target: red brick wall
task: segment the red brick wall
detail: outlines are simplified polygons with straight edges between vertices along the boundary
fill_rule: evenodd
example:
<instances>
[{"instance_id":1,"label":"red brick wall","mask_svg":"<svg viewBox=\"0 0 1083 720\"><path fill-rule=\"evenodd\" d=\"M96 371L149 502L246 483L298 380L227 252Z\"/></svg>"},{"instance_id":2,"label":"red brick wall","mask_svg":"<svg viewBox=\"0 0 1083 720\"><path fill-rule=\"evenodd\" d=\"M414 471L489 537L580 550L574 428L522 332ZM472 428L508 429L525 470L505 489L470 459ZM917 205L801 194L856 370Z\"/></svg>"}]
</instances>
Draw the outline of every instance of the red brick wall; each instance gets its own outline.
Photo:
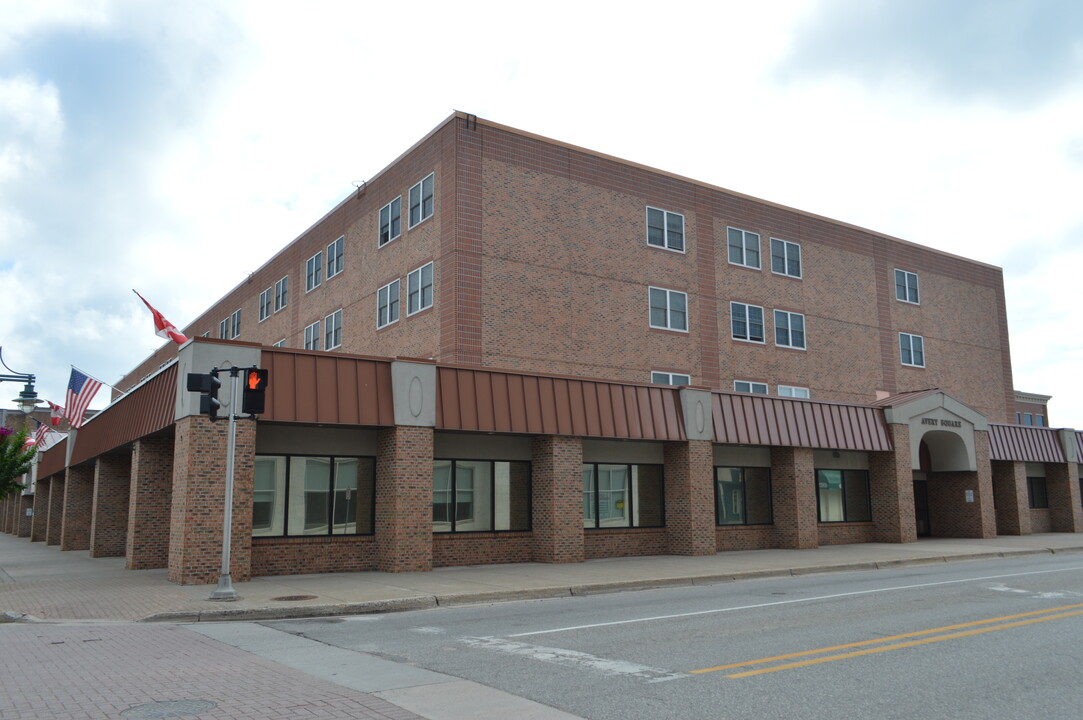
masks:
<instances>
[{"instance_id":1,"label":"red brick wall","mask_svg":"<svg viewBox=\"0 0 1083 720\"><path fill-rule=\"evenodd\" d=\"M93 505L89 547L91 557L117 557L125 555L129 507L129 494L131 482L131 453L125 453L120 455L103 455L97 459L95 471Z\"/></svg>"},{"instance_id":2,"label":"red brick wall","mask_svg":"<svg viewBox=\"0 0 1083 720\"><path fill-rule=\"evenodd\" d=\"M533 560L533 540L529 532L508 532L506 533L468 533L464 534L440 533L433 534L433 567L512 563L529 562Z\"/></svg>"},{"instance_id":3,"label":"red brick wall","mask_svg":"<svg viewBox=\"0 0 1083 720\"><path fill-rule=\"evenodd\" d=\"M1026 477L1025 462L992 461L991 473L995 500L996 528L998 534L1007 535L1025 535L1033 532Z\"/></svg>"},{"instance_id":4,"label":"red brick wall","mask_svg":"<svg viewBox=\"0 0 1083 720\"><path fill-rule=\"evenodd\" d=\"M532 488L533 520L533 560L537 562L581 562L584 557L584 549L582 463L582 439L557 436L540 436L533 439Z\"/></svg>"},{"instance_id":5,"label":"red brick wall","mask_svg":"<svg viewBox=\"0 0 1083 720\"><path fill-rule=\"evenodd\" d=\"M34 512L31 523L31 542L47 541L48 524L51 502L51 496L52 478L39 478L36 483L34 499Z\"/></svg>"},{"instance_id":6,"label":"red brick wall","mask_svg":"<svg viewBox=\"0 0 1083 720\"><path fill-rule=\"evenodd\" d=\"M128 526L126 533L126 567L130 569L168 568L173 474L173 437L163 434L139 439L135 442L131 463Z\"/></svg>"},{"instance_id":7,"label":"red brick wall","mask_svg":"<svg viewBox=\"0 0 1083 720\"><path fill-rule=\"evenodd\" d=\"M1052 532L1053 528L1051 520L1051 510L1048 508L1028 508L1028 513L1030 521L1031 529L1033 533L1045 533Z\"/></svg>"},{"instance_id":8,"label":"red brick wall","mask_svg":"<svg viewBox=\"0 0 1083 720\"><path fill-rule=\"evenodd\" d=\"M820 523L819 528L818 538L820 546L827 545L866 543L876 541L877 529L874 523Z\"/></svg>"},{"instance_id":9,"label":"red brick wall","mask_svg":"<svg viewBox=\"0 0 1083 720\"><path fill-rule=\"evenodd\" d=\"M1050 526L1052 531L1061 532L1080 532L1083 528L1083 511L1081 507L1078 463L1045 463L1048 502L1050 510Z\"/></svg>"},{"instance_id":10,"label":"red brick wall","mask_svg":"<svg viewBox=\"0 0 1083 720\"><path fill-rule=\"evenodd\" d=\"M993 489L987 432L975 432L975 447L978 471L974 472L935 472L929 474L928 493L931 531L934 536L986 538L996 537L996 517L993 505ZM967 490L973 491L974 502L965 502Z\"/></svg>"},{"instance_id":11,"label":"red brick wall","mask_svg":"<svg viewBox=\"0 0 1083 720\"><path fill-rule=\"evenodd\" d=\"M378 430L377 438L376 485L376 527L375 532L378 570L394 572L428 570L432 568L433 432L431 428L397 426Z\"/></svg>"},{"instance_id":12,"label":"red brick wall","mask_svg":"<svg viewBox=\"0 0 1083 720\"><path fill-rule=\"evenodd\" d=\"M774 525L753 525L749 526L721 526L716 528L716 546L718 551L734 551L773 548L779 547L776 529Z\"/></svg>"},{"instance_id":13,"label":"red brick wall","mask_svg":"<svg viewBox=\"0 0 1083 720\"><path fill-rule=\"evenodd\" d=\"M377 569L375 537L370 536L357 537L332 537L254 538L252 544L252 576L260 576L319 573L372 571Z\"/></svg>"},{"instance_id":14,"label":"red brick wall","mask_svg":"<svg viewBox=\"0 0 1083 720\"><path fill-rule=\"evenodd\" d=\"M817 500L813 451L809 449L772 447L771 452L772 503L778 548L804 549L817 547L819 540Z\"/></svg>"},{"instance_id":15,"label":"red brick wall","mask_svg":"<svg viewBox=\"0 0 1083 720\"><path fill-rule=\"evenodd\" d=\"M667 554L669 540L665 528L633 528L629 529L594 529L584 532L584 559L590 559Z\"/></svg>"},{"instance_id":16,"label":"red brick wall","mask_svg":"<svg viewBox=\"0 0 1083 720\"><path fill-rule=\"evenodd\" d=\"M34 496L22 495L19 501L19 520L17 524L16 530L18 537L29 537L31 534L32 520L32 516L28 515L27 511L33 508Z\"/></svg>"},{"instance_id":17,"label":"red brick wall","mask_svg":"<svg viewBox=\"0 0 1083 720\"><path fill-rule=\"evenodd\" d=\"M707 555L716 553L716 539L714 509L714 479L712 445L709 441L667 442L664 449L665 465L664 487L665 499L665 522L668 539L667 553L678 555Z\"/></svg>"},{"instance_id":18,"label":"red brick wall","mask_svg":"<svg viewBox=\"0 0 1083 720\"><path fill-rule=\"evenodd\" d=\"M876 527L875 537L878 542L915 542L917 538L913 484L913 474L910 453L909 426L900 424L888 425L894 452L869 452L869 471L872 517ZM824 536L821 531L821 545Z\"/></svg>"}]
</instances>

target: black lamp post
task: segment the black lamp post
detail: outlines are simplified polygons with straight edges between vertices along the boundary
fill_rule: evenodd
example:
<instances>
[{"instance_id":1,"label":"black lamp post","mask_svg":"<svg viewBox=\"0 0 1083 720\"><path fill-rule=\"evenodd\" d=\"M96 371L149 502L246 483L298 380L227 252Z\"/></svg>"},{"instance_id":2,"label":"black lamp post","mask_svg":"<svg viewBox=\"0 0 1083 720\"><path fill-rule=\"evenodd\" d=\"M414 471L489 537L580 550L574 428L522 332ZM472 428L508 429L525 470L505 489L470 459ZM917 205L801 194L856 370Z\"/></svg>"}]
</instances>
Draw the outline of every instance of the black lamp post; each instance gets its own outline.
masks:
<instances>
[{"instance_id":1,"label":"black lamp post","mask_svg":"<svg viewBox=\"0 0 1083 720\"><path fill-rule=\"evenodd\" d=\"M34 387L35 376L31 374L14 372L2 361L2 348L0 348L0 365L10 373L8 374L0 374L0 382L8 381L25 383L24 388L14 400L20 411L28 415L32 413L41 401L38 397Z\"/></svg>"}]
</instances>

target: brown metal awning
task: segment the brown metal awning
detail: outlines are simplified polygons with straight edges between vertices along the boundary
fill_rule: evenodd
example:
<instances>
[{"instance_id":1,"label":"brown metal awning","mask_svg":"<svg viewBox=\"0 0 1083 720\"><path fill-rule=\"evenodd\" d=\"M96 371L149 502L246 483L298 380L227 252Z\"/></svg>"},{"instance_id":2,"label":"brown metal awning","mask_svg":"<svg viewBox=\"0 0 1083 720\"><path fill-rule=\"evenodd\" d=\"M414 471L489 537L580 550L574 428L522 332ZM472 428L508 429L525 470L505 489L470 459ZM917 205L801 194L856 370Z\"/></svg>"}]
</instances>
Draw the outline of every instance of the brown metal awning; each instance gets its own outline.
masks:
<instances>
[{"instance_id":1,"label":"brown metal awning","mask_svg":"<svg viewBox=\"0 0 1083 720\"><path fill-rule=\"evenodd\" d=\"M893 449L883 413L879 408L735 393L713 393L714 434L716 443L874 451L889 451Z\"/></svg>"},{"instance_id":2,"label":"brown metal awning","mask_svg":"<svg viewBox=\"0 0 1083 720\"><path fill-rule=\"evenodd\" d=\"M394 425L394 411L392 393L391 364L389 360L328 354L320 352L263 347L261 355L261 365L270 371L265 411L260 417L261 421L387 426Z\"/></svg>"},{"instance_id":3,"label":"brown metal awning","mask_svg":"<svg viewBox=\"0 0 1083 720\"><path fill-rule=\"evenodd\" d=\"M1026 462L1066 463L1066 458L1056 430L1048 428L990 423L990 459L995 460Z\"/></svg>"},{"instance_id":4,"label":"brown metal awning","mask_svg":"<svg viewBox=\"0 0 1083 720\"><path fill-rule=\"evenodd\" d=\"M685 435L679 405L678 391L673 387L631 385L591 380L519 374L478 369L437 367L437 429L659 440L685 440Z\"/></svg>"}]
</instances>

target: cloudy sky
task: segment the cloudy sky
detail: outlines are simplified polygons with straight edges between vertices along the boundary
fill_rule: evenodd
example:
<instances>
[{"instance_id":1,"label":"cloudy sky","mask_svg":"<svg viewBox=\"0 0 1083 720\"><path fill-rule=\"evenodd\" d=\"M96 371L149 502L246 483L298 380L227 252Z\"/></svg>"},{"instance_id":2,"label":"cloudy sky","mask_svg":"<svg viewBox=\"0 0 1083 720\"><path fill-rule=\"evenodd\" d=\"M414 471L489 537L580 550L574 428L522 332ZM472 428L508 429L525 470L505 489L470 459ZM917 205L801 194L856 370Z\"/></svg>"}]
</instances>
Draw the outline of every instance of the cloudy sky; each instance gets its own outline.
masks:
<instances>
[{"instance_id":1,"label":"cloudy sky","mask_svg":"<svg viewBox=\"0 0 1083 720\"><path fill-rule=\"evenodd\" d=\"M40 396L61 401L71 364L111 384L159 346L147 312L130 291L135 287L181 328L352 191L456 110L1004 267L1016 388L1055 396L1049 408L1054 425L1083 428L1083 299L1078 278L1083 262L1083 4L1076 0L773 0L769 2L551 2L529 6L504 2L234 2L134 0L0 0L0 346L11 369L37 374ZM8 383L0 397L14 398L20 387ZM108 401L104 389L92 408Z\"/></svg>"}]
</instances>

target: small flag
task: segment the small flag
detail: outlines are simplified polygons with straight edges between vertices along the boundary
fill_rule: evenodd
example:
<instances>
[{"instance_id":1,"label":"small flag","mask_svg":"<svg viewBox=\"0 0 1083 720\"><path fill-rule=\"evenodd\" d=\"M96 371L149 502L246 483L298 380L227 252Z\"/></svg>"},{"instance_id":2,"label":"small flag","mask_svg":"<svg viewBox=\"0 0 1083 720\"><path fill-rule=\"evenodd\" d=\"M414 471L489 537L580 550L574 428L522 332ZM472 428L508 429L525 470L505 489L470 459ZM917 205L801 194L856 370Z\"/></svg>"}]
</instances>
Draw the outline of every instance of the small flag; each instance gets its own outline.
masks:
<instances>
[{"instance_id":1,"label":"small flag","mask_svg":"<svg viewBox=\"0 0 1083 720\"><path fill-rule=\"evenodd\" d=\"M46 435L51 429L49 425L44 423L39 422L38 427L33 437L34 444L40 447L42 446Z\"/></svg>"},{"instance_id":2,"label":"small flag","mask_svg":"<svg viewBox=\"0 0 1083 720\"><path fill-rule=\"evenodd\" d=\"M53 427L58 427L62 418L64 417L64 408L49 401L46 401L50 409L50 422Z\"/></svg>"},{"instance_id":3,"label":"small flag","mask_svg":"<svg viewBox=\"0 0 1083 720\"><path fill-rule=\"evenodd\" d=\"M101 382L89 377L73 367L66 395L66 407L65 414L74 430L80 428L83 423L83 416L94 396L102 384Z\"/></svg>"},{"instance_id":4,"label":"small flag","mask_svg":"<svg viewBox=\"0 0 1083 720\"><path fill-rule=\"evenodd\" d=\"M165 317L145 300L138 292L133 289L133 291L144 303L152 313L155 327L156 334L164 338L173 340L175 343L180 344L187 342L187 337L178 331L175 326L168 321Z\"/></svg>"}]
</instances>

